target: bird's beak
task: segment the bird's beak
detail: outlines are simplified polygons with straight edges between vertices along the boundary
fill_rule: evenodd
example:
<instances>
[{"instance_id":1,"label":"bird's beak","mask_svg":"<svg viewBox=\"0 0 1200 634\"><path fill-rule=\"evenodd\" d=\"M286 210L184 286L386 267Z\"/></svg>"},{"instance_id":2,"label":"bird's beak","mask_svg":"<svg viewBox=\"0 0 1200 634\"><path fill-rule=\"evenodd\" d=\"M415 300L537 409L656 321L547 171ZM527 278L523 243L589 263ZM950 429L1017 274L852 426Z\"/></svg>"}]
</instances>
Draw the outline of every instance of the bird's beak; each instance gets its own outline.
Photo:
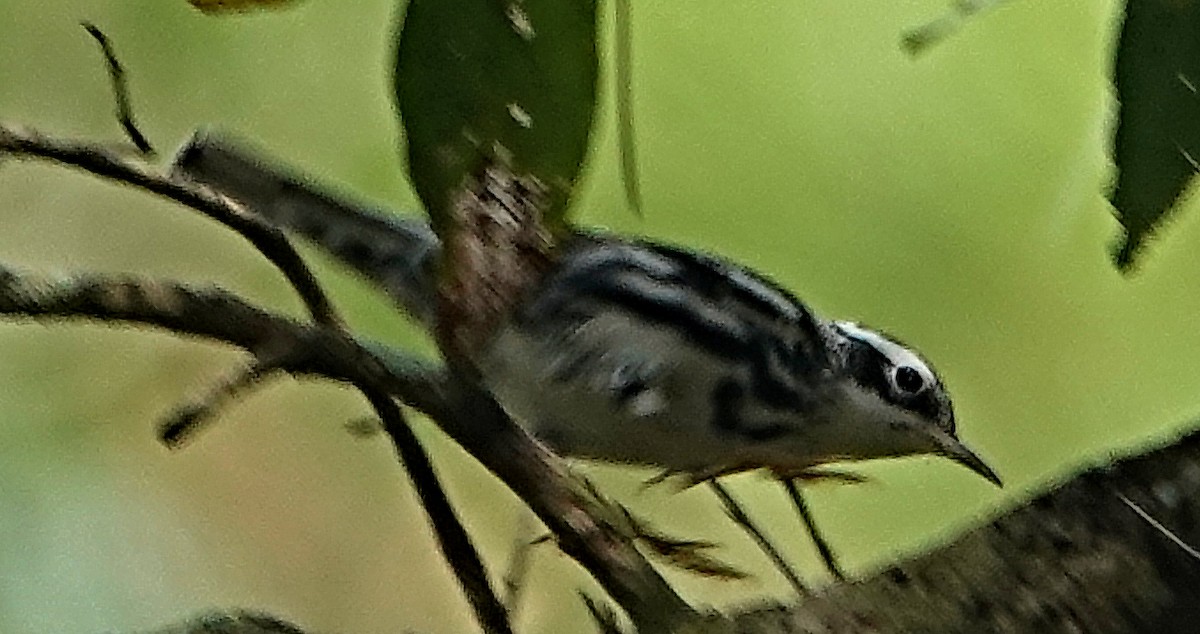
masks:
<instances>
[{"instance_id":1,"label":"bird's beak","mask_svg":"<svg viewBox=\"0 0 1200 634\"><path fill-rule=\"evenodd\" d=\"M992 468L987 465L979 456L957 439L947 435L941 439L939 453L976 473L998 487L1003 487L1002 481Z\"/></svg>"}]
</instances>

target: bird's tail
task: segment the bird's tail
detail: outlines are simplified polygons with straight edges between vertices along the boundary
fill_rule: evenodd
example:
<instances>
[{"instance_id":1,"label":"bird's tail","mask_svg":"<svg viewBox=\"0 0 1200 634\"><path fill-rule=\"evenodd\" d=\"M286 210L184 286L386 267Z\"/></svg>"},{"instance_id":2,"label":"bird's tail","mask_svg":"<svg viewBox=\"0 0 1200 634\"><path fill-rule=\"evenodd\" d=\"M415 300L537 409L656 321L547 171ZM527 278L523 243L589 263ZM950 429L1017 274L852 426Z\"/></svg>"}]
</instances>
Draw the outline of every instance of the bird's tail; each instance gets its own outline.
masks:
<instances>
[{"instance_id":1,"label":"bird's tail","mask_svg":"<svg viewBox=\"0 0 1200 634\"><path fill-rule=\"evenodd\" d=\"M440 252L440 243L426 221L415 216L403 217L361 204L318 187L316 183L283 166L264 160L245 144L201 130L180 150L173 163L173 175L185 177L206 185L238 201L284 230L301 236L383 289L402 308L426 325L433 324L435 307L434 288L434 271Z\"/></svg>"}]
</instances>

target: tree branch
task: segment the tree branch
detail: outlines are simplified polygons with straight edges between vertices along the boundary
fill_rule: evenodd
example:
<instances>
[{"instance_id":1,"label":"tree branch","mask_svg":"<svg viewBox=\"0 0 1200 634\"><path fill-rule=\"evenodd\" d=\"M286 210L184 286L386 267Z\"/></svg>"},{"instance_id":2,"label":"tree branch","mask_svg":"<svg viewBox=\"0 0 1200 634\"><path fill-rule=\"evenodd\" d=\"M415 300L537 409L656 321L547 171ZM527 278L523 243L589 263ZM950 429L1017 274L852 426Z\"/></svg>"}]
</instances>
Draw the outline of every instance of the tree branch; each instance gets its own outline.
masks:
<instances>
[{"instance_id":1,"label":"tree branch","mask_svg":"<svg viewBox=\"0 0 1200 634\"><path fill-rule=\"evenodd\" d=\"M340 327L340 322L329 299L305 263L280 230L249 212L241 205L205 187L182 178L163 175L141 160L121 156L101 145L47 136L31 129L0 124L0 154L43 159L78 168L109 180L124 183L164 197L196 210L243 236L275 266L295 289L314 320L325 325Z\"/></svg>"},{"instance_id":2,"label":"tree branch","mask_svg":"<svg viewBox=\"0 0 1200 634\"><path fill-rule=\"evenodd\" d=\"M633 617L647 627L662 619L670 623L692 611L628 543L631 538L623 513L594 494L586 484L568 473L562 461L513 424L491 398L468 378L446 371L453 377L445 384L455 393L446 395L442 402L463 405L463 409L438 413L423 409L441 424L443 429L516 492L553 531L562 549L582 563ZM280 167L276 162L259 160L236 144L207 132L198 132L176 157L174 171L228 193L254 209L269 209L271 213L338 217L368 224L365 230L374 234L379 229L370 224L385 221L388 216L378 213L356 214L357 205L319 188ZM411 272L398 267L385 278L375 279L404 309L427 325L433 322L434 298L431 266L438 256L438 242L425 224L409 222L400 235L409 235L413 253L392 253L410 266ZM470 423L456 426L456 420L466 420ZM571 526L585 517L591 521Z\"/></svg>"},{"instance_id":3,"label":"tree branch","mask_svg":"<svg viewBox=\"0 0 1200 634\"><path fill-rule=\"evenodd\" d=\"M786 624L789 629L766 629L750 631L811 631L807 626L799 627L795 623L816 624L811 628L818 631L827 626L834 632L861 631L864 621L880 627L879 631L958 631L952 627L961 627L963 631L993 631L991 625L1002 631L1036 631L1045 624L1045 615L1032 619L1013 617L1012 622L992 623L971 617L971 601L984 601L990 604L1006 605L1008 599L1004 594L1021 583L1022 577L971 578L969 592L957 597L967 602L961 605L937 596L939 587L926 585L920 592L896 587L888 576L884 576L851 587L840 584L817 600L810 601L793 610L786 610L781 607L765 611L752 611L737 623L753 623L749 627L759 627L765 622ZM241 157L235 146L209 135L197 137L187 148L185 164L180 162L180 168L223 189L225 183L233 181L239 196L254 206L280 204L312 206L311 212L318 213L322 206L355 208L354 203L325 194L314 193L312 185L285 173L269 162L252 163ZM840 614L838 606L821 612L826 597L844 593L853 596L873 592L870 599L863 600L864 605L879 605L880 612L873 613L860 620L838 621L833 615ZM935 553L922 558L920 562L938 562L948 566L964 555L957 549L943 554ZM965 615L961 622L951 625L943 620L943 611ZM1037 604L1051 614L1060 609L1068 609L1055 602ZM968 564L964 574L981 574L989 569L975 569ZM893 593L900 593L905 599L901 605L893 606ZM1017 561L1024 556L1018 548L1006 555ZM952 582L945 592L956 592L961 589ZM1039 565L1058 566L1061 562L1050 561ZM1061 624L1065 631L1071 627L1068 619ZM1114 631L1138 631L1136 627L1131 627ZM987 534L994 529L982 528L979 534ZM1070 576L1077 575L1075 570L1060 573ZM342 212L342 215L361 216L365 214ZM277 197L273 192L284 192L287 196ZM412 297L420 298L424 294L416 293ZM823 616L813 617L814 610ZM1124 514L1133 512L1125 507Z\"/></svg>"},{"instance_id":4,"label":"tree branch","mask_svg":"<svg viewBox=\"0 0 1200 634\"><path fill-rule=\"evenodd\" d=\"M277 365L292 372L316 374L348 382L367 389L383 389L430 415L476 456L488 455L482 462L524 497L557 537L565 552L579 560L647 631L663 630L693 612L639 553L616 523L595 522L589 510L602 517L605 505L571 480L560 461L513 425L489 396L457 376L443 372L434 383L437 389L413 389L412 376L394 376L374 356L342 333L341 321L314 276L281 232L229 199L183 177L162 175L140 161L120 157L98 145L48 137L32 130L0 125L0 154L41 158L80 168L97 175L159 194L205 213L244 236L279 268L298 292L315 321L326 328L305 327L262 311L217 289L198 291L167 283L83 276L72 279L37 279L8 270L0 272L0 313L48 318L84 317L101 320L134 322L225 341L274 360L281 350L288 354ZM487 581L464 581L465 589L486 587ZM500 604L494 599L471 598L474 605ZM480 615L485 623L494 621L493 616Z\"/></svg>"},{"instance_id":5,"label":"tree branch","mask_svg":"<svg viewBox=\"0 0 1200 634\"><path fill-rule=\"evenodd\" d=\"M834 585L824 593L792 607L775 606L749 610L730 619L715 619L686 631L693 633L779 634L786 632L907 632L1031 634L1081 632L1092 634L1193 633L1200 618L1200 563L1179 544L1200 545L1200 432L1193 432L1172 444L1117 463L1087 471L989 524L966 532L949 545L888 569L861 583ZM1124 500L1134 502L1153 522L1133 510Z\"/></svg>"},{"instance_id":6,"label":"tree branch","mask_svg":"<svg viewBox=\"0 0 1200 634\"><path fill-rule=\"evenodd\" d=\"M301 323L256 307L218 288L196 289L165 282L97 275L51 278L0 268L0 313L16 318L137 323L237 345L257 355L285 349L277 367L291 373L318 375L385 392L426 413L527 502L552 531L561 547L592 573L645 632L864 632L1191 632L1200 616L1200 562L1191 555L1200 538L1200 433L1193 433L1171 446L1078 477L948 546L854 584L839 584L794 606L767 606L699 620L631 545L619 517L558 459L516 427L480 387L445 368L349 338L334 328ZM52 158L168 196L230 211L228 200L106 155L95 157L91 146L62 142L40 143L41 137L0 128L0 151Z\"/></svg>"},{"instance_id":7,"label":"tree branch","mask_svg":"<svg viewBox=\"0 0 1200 634\"><path fill-rule=\"evenodd\" d=\"M1200 620L1200 562L1191 553L1200 542L1200 432L1193 432L1170 444L1108 466L1091 469L1031 500L989 525L969 530L945 546L856 583L835 585L794 605L770 604L751 607L725 615L711 614L680 626L678 634L796 634L807 632L835 634L935 632L941 634L1061 634L1084 632L1091 634L1191 634ZM188 623L159 631L164 634L201 634L212 632ZM256 634L281 630L230 629L233 634Z\"/></svg>"},{"instance_id":8,"label":"tree branch","mask_svg":"<svg viewBox=\"0 0 1200 634\"><path fill-rule=\"evenodd\" d=\"M296 374L314 375L380 389L427 415L518 494L550 529L562 550L582 564L646 632L666 631L695 614L631 544L618 510L594 496L584 482L570 473L562 461L512 423L486 392L444 368L391 351L378 356L362 344L321 326L307 325L253 306L218 288L198 289L168 282L95 275L51 278L0 267L0 314L21 318L133 323L228 343L253 352L287 350L289 354L276 356L278 368Z\"/></svg>"},{"instance_id":9,"label":"tree branch","mask_svg":"<svg viewBox=\"0 0 1200 634\"><path fill-rule=\"evenodd\" d=\"M135 123L124 70L108 38L100 28L86 21L81 24L85 29L97 42L100 47L111 82L115 104L115 115L118 122L135 148L144 156L149 157L155 154L154 148Z\"/></svg>"},{"instance_id":10,"label":"tree branch","mask_svg":"<svg viewBox=\"0 0 1200 634\"><path fill-rule=\"evenodd\" d=\"M512 632L508 612L489 583L483 563L472 541L443 492L429 457L423 450L418 439L404 419L402 411L387 393L367 387L364 392L379 415L385 431L393 439L401 460L407 470L433 526L443 552L462 585L484 632L491 634L508 634Z\"/></svg>"}]
</instances>

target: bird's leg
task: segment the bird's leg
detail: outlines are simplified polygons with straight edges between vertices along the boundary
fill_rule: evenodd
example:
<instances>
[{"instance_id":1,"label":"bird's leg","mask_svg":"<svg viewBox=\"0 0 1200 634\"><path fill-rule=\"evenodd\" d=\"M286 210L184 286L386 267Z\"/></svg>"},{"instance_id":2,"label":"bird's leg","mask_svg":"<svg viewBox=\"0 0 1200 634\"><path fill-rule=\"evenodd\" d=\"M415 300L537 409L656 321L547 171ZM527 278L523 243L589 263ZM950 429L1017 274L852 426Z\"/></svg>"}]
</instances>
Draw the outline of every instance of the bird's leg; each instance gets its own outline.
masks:
<instances>
[{"instance_id":1,"label":"bird's leg","mask_svg":"<svg viewBox=\"0 0 1200 634\"><path fill-rule=\"evenodd\" d=\"M806 529L811 536L818 552L827 569L835 579L842 581L846 579L831 548L817 525L798 483L801 480L813 481L811 470L807 475L788 478L779 478L787 491ZM817 480L833 478L843 483L850 482L854 483L866 481L858 475L851 478L844 477L852 474L844 474L840 472L818 474Z\"/></svg>"},{"instance_id":2,"label":"bird's leg","mask_svg":"<svg viewBox=\"0 0 1200 634\"><path fill-rule=\"evenodd\" d=\"M809 591L793 568L773 545L762 530L757 526L742 507L727 489L717 479L712 479L707 482L725 507L726 512L730 519L744 530L767 556L796 592L800 596L808 595Z\"/></svg>"}]
</instances>

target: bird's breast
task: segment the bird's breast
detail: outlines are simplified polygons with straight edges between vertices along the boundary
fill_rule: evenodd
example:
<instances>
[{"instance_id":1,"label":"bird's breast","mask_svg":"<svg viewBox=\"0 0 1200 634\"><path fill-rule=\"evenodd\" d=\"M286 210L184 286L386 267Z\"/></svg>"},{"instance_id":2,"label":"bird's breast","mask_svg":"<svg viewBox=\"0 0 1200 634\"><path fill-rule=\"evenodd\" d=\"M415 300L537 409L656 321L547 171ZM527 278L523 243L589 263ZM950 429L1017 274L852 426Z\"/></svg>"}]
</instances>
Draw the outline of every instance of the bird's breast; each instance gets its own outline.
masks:
<instances>
[{"instance_id":1,"label":"bird's breast","mask_svg":"<svg viewBox=\"0 0 1200 634\"><path fill-rule=\"evenodd\" d=\"M537 331L514 327L502 328L479 361L484 380L501 405L523 427L564 455L686 472L705 471L729 462L798 469L820 462L822 430L828 427L812 385L804 385L768 358L740 363L694 345L672 329L650 325L613 311L571 325ZM787 390L802 392L802 397L788 398L780 393Z\"/></svg>"}]
</instances>

